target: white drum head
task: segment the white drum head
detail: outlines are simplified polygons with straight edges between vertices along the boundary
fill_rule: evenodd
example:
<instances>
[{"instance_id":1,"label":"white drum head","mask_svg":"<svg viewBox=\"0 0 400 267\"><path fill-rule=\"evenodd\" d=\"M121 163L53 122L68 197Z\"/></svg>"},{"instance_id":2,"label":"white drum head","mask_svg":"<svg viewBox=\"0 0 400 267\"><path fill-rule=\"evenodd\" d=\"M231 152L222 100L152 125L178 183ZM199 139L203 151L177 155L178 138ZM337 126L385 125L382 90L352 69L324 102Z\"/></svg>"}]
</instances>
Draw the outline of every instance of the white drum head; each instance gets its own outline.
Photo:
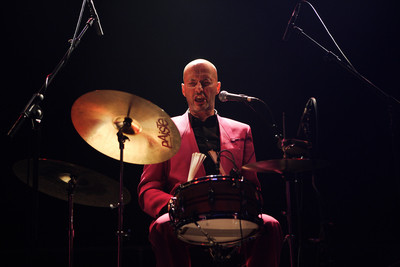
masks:
<instances>
[{"instance_id":1,"label":"white drum head","mask_svg":"<svg viewBox=\"0 0 400 267\"><path fill-rule=\"evenodd\" d=\"M180 239L188 243L205 245L212 244L208 238L209 236L213 242L221 244L227 244L236 243L241 240L251 237L257 233L259 225L255 223L250 221L230 218L223 218L221 219L215 219L203 220L197 221L198 226L194 223L189 223L179 228L177 232Z\"/></svg>"}]
</instances>

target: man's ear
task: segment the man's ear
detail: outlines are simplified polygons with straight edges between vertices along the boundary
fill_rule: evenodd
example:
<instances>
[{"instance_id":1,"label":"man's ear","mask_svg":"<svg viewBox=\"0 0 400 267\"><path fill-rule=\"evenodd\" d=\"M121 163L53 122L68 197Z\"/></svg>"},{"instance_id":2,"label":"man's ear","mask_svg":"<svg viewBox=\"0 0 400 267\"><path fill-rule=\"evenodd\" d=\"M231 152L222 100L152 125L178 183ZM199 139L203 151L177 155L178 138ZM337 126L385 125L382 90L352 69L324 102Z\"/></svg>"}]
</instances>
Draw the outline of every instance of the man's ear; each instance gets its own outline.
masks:
<instances>
[{"instance_id":1,"label":"man's ear","mask_svg":"<svg viewBox=\"0 0 400 267\"><path fill-rule=\"evenodd\" d=\"M221 86L221 82L218 82L217 85L217 94L219 94Z\"/></svg>"},{"instance_id":2,"label":"man's ear","mask_svg":"<svg viewBox=\"0 0 400 267\"><path fill-rule=\"evenodd\" d=\"M183 96L185 96L186 98L185 91L185 87L184 83L181 83L182 92Z\"/></svg>"}]
</instances>

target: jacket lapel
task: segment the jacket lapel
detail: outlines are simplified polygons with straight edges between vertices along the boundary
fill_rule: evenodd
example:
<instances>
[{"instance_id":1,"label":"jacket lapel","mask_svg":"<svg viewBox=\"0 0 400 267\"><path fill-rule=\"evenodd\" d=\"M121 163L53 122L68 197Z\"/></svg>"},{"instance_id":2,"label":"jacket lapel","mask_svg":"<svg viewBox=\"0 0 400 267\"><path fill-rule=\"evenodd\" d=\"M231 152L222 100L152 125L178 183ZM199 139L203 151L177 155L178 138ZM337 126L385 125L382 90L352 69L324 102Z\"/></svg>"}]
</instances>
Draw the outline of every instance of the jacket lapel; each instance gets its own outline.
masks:
<instances>
[{"instance_id":1,"label":"jacket lapel","mask_svg":"<svg viewBox=\"0 0 400 267\"><path fill-rule=\"evenodd\" d=\"M180 132L181 138L181 147L183 147L189 151L195 152L199 153L199 149L195 138L193 130L190 126L188 112L184 113L179 119L175 121L176 125ZM203 165L202 164L195 176L196 177L202 177L206 175L205 169ZM191 153L190 155L186 155L188 161L190 162L191 158ZM208 156L210 155L205 155ZM186 175L187 177L187 172Z\"/></svg>"}]
</instances>

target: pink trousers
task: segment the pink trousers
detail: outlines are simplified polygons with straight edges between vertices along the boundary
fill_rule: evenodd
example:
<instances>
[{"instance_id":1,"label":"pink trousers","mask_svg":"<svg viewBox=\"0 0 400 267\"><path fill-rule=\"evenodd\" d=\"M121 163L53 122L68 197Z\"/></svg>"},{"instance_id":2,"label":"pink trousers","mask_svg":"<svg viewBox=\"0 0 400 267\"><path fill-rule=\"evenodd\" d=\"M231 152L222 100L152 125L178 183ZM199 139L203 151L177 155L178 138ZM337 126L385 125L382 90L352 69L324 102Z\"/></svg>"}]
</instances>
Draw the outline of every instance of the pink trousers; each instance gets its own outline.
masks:
<instances>
[{"instance_id":1,"label":"pink trousers","mask_svg":"<svg viewBox=\"0 0 400 267\"><path fill-rule=\"evenodd\" d=\"M264 223L259 235L255 239L245 242L239 250L245 257L247 267L279 267L280 256L283 240L282 230L278 221L274 218L266 214L262 214L262 218ZM170 223L169 214L164 214L154 221L150 227L149 239L156 257L157 267L190 267L191 263L189 251L189 245L177 238L173 228Z\"/></svg>"}]
</instances>

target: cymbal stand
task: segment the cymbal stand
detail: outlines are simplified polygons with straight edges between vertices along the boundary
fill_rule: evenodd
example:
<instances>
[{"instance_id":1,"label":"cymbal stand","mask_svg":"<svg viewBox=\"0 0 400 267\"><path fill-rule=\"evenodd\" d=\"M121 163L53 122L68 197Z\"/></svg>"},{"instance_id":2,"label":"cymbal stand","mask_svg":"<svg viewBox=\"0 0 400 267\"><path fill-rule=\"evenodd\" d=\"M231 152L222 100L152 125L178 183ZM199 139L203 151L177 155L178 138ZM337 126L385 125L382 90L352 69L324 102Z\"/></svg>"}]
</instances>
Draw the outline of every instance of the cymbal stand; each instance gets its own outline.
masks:
<instances>
[{"instance_id":1,"label":"cymbal stand","mask_svg":"<svg viewBox=\"0 0 400 267\"><path fill-rule=\"evenodd\" d=\"M292 217L291 196L291 179L286 177L285 174L282 174L282 177L285 181L285 186L286 186L285 190L286 198L286 211L285 215L287 220L287 224L288 232L286 236L285 237L285 241L289 242L288 243L289 249L290 263L290 267L294 267L294 239L292 221Z\"/></svg>"},{"instance_id":2,"label":"cymbal stand","mask_svg":"<svg viewBox=\"0 0 400 267\"><path fill-rule=\"evenodd\" d=\"M47 90L58 73L68 62L73 52L78 46L87 30L94 24L99 28L101 28L98 15L94 6L93 1L83 0L78 20L75 29L74 36L69 41L70 45L62 58L50 74L47 75L43 84L40 89L35 92L21 112L19 116L7 133L7 136L13 138L27 119L31 120L33 129L35 134L35 150L33 153L33 172L32 176L33 198L32 204L33 208L32 231L32 250L36 249L36 244L38 237L38 187L39 153L40 133L40 128L43 116L43 111L40 105L44 101ZM78 33L86 4L89 5L91 16L87 21L85 25L79 34ZM72 253L72 242L73 230L70 229L70 253ZM73 193L68 195L71 196L71 202ZM70 221L72 227L72 221Z\"/></svg>"},{"instance_id":3,"label":"cymbal stand","mask_svg":"<svg viewBox=\"0 0 400 267\"><path fill-rule=\"evenodd\" d=\"M286 215L288 232L284 240L288 242L289 250L290 263L290 267L294 267L294 239L292 223L292 217L291 196L291 180L286 177L285 173L281 173L282 177L285 181L285 185L286 205ZM286 120L285 114L283 111L282 115L283 133L283 140L285 140L286 138ZM283 158L286 159L287 157L286 148L283 144L282 140L282 146Z\"/></svg>"},{"instance_id":4,"label":"cymbal stand","mask_svg":"<svg viewBox=\"0 0 400 267\"><path fill-rule=\"evenodd\" d=\"M74 239L73 214L73 198L74 192L76 185L77 180L76 179L72 174L68 183L68 199L69 215L68 240L69 244L68 249L68 267L72 267L73 265L73 247Z\"/></svg>"},{"instance_id":5,"label":"cymbal stand","mask_svg":"<svg viewBox=\"0 0 400 267\"><path fill-rule=\"evenodd\" d=\"M123 239L126 235L123 229L123 213L124 209L123 198L123 182L124 164L123 157L124 145L125 141L130 139L124 135L124 131L127 132L131 127L132 119L126 117L121 128L118 130L117 135L119 144L120 154L120 167L119 188L119 192L118 215L118 225L117 236L118 242L117 259L118 257L117 264L118 267L122 266L122 243Z\"/></svg>"}]
</instances>

